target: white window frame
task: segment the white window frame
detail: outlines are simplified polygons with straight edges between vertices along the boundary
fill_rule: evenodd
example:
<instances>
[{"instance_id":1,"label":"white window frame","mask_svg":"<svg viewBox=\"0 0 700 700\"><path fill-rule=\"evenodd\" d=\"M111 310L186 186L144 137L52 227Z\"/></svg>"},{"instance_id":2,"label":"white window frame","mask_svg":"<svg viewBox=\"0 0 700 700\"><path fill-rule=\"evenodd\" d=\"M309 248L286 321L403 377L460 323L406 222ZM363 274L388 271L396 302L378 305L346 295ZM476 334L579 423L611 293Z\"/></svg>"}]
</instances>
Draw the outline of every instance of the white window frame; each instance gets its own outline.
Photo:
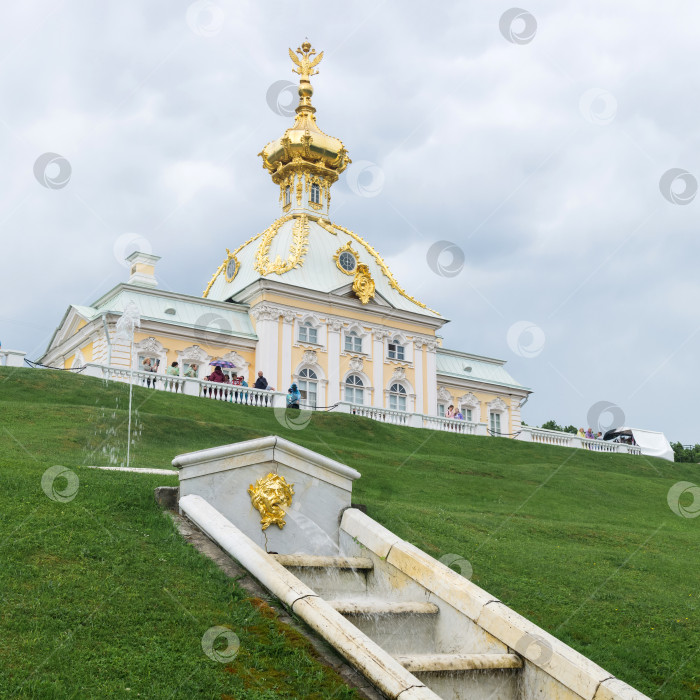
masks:
<instances>
[{"instance_id":1,"label":"white window frame","mask_svg":"<svg viewBox=\"0 0 700 700\"><path fill-rule=\"evenodd\" d=\"M321 204L321 189L319 183L312 183L311 188L310 197L310 201L315 204Z\"/></svg>"},{"instance_id":2,"label":"white window frame","mask_svg":"<svg viewBox=\"0 0 700 700\"><path fill-rule=\"evenodd\" d=\"M343 346L345 352L362 354L364 345L363 338L357 330L353 329L347 329L344 335L344 342ZM348 347L348 341L351 341L352 347ZM359 343L359 349L356 347Z\"/></svg>"},{"instance_id":3,"label":"white window frame","mask_svg":"<svg viewBox=\"0 0 700 700\"><path fill-rule=\"evenodd\" d=\"M298 332L298 342L307 343L315 345L318 345L318 328L313 325L311 321L305 319L299 323ZM301 337L304 335L308 337Z\"/></svg>"},{"instance_id":4,"label":"white window frame","mask_svg":"<svg viewBox=\"0 0 700 700\"><path fill-rule=\"evenodd\" d=\"M402 343L400 338L397 337L387 343L387 355L388 359L404 362L407 360L407 349L404 343ZM392 351L392 345L394 349Z\"/></svg>"},{"instance_id":5,"label":"white window frame","mask_svg":"<svg viewBox=\"0 0 700 700\"><path fill-rule=\"evenodd\" d=\"M401 382L395 381L390 386L388 394L388 406L390 410L404 411L404 412L408 410L408 392L405 386ZM398 387L401 391L395 391L394 387ZM397 405L391 405L395 403Z\"/></svg>"},{"instance_id":6,"label":"white window frame","mask_svg":"<svg viewBox=\"0 0 700 700\"><path fill-rule=\"evenodd\" d=\"M303 401L306 408L314 409L315 410L318 404L319 390L321 385L318 373L313 369L309 367L304 367L299 372L297 382L299 390L302 391L302 385L307 386L303 390L307 394ZM309 385L313 385L314 389L313 394L314 398L312 402L309 399ZM308 377L308 373L312 373L314 377ZM307 373L306 375L302 373Z\"/></svg>"},{"instance_id":7,"label":"white window frame","mask_svg":"<svg viewBox=\"0 0 700 700\"><path fill-rule=\"evenodd\" d=\"M360 405L365 405L364 396L366 390L365 381L360 374L356 372L351 372L345 379L343 383L344 390L343 395L343 399L348 403L352 403ZM351 378L359 379L359 383L348 383ZM357 399L357 392L360 391L359 402ZM351 394L353 398L349 398Z\"/></svg>"}]
</instances>

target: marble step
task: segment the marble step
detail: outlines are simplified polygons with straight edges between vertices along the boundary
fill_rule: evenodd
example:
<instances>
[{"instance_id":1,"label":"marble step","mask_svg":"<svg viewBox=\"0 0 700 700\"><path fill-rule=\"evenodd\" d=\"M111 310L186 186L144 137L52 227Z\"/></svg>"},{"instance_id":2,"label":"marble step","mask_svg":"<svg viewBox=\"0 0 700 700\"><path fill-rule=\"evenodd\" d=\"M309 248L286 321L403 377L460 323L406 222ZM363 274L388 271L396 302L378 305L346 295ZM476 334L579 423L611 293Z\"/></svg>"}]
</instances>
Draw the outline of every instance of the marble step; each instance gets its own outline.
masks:
<instances>
[{"instance_id":1,"label":"marble step","mask_svg":"<svg viewBox=\"0 0 700 700\"><path fill-rule=\"evenodd\" d=\"M403 601L399 602L361 598L336 598L328 597L327 602L369 637L390 654L411 654L435 649L437 623L439 615L439 607L434 603L423 601ZM342 591L343 596L348 592Z\"/></svg>"},{"instance_id":2,"label":"marble step","mask_svg":"<svg viewBox=\"0 0 700 700\"><path fill-rule=\"evenodd\" d=\"M316 555L294 554L289 555L279 554L275 554L271 556L284 567L291 568L326 568L362 571L368 571L373 569L372 559L361 557L324 556Z\"/></svg>"},{"instance_id":3,"label":"marble step","mask_svg":"<svg viewBox=\"0 0 700 700\"><path fill-rule=\"evenodd\" d=\"M488 653L486 654L423 654L395 655L394 658L409 671L413 673L446 672L485 670L519 669L523 666L522 658L516 654L506 654Z\"/></svg>"},{"instance_id":4,"label":"marble step","mask_svg":"<svg viewBox=\"0 0 700 700\"><path fill-rule=\"evenodd\" d=\"M381 601L359 600L328 600L327 602L335 609L342 614L350 616L359 615L436 615L440 612L438 606L433 603L427 602L397 602Z\"/></svg>"},{"instance_id":5,"label":"marble step","mask_svg":"<svg viewBox=\"0 0 700 700\"><path fill-rule=\"evenodd\" d=\"M334 598L346 595L364 594L367 590L367 575L374 568L371 559L359 557L326 556L314 555L285 555L277 554L272 557L323 598Z\"/></svg>"}]
</instances>

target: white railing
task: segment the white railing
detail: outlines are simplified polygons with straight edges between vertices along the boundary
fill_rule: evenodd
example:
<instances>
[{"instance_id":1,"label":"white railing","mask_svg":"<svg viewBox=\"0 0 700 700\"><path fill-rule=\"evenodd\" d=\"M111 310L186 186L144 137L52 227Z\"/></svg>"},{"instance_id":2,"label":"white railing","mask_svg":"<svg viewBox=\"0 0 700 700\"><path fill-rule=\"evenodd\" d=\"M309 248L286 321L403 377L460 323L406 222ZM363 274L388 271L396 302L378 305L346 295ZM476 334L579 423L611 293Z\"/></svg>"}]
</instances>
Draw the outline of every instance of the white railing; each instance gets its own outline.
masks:
<instances>
[{"instance_id":1,"label":"white railing","mask_svg":"<svg viewBox=\"0 0 700 700\"><path fill-rule=\"evenodd\" d=\"M577 435L560 431L556 431L528 426L523 426L518 437L522 440L552 445L587 449L593 451L615 453L625 453L638 455L642 454L640 446L588 438L582 438Z\"/></svg>"},{"instance_id":2,"label":"white railing","mask_svg":"<svg viewBox=\"0 0 700 700\"><path fill-rule=\"evenodd\" d=\"M423 415L423 427L431 429L473 435L487 435L487 427L486 423L478 423L457 419L435 416L431 416Z\"/></svg>"},{"instance_id":3,"label":"white railing","mask_svg":"<svg viewBox=\"0 0 700 700\"><path fill-rule=\"evenodd\" d=\"M12 350L4 350L0 349L0 366L15 367L24 367L24 360L26 353L22 351Z\"/></svg>"},{"instance_id":4,"label":"white railing","mask_svg":"<svg viewBox=\"0 0 700 700\"><path fill-rule=\"evenodd\" d=\"M83 374L95 376L108 380L114 380L154 389L243 405L269 407L285 405L286 395L282 393L241 386L165 374L117 368L98 365L88 364Z\"/></svg>"},{"instance_id":5,"label":"white railing","mask_svg":"<svg viewBox=\"0 0 700 700\"><path fill-rule=\"evenodd\" d=\"M282 393L179 376L110 367L90 363L85 366L84 375L126 382L132 382L136 385L160 390L250 406L265 407L286 407L286 394ZM429 429L460 434L486 436L490 434L487 424L350 403L340 401L334 407L335 411L351 414L394 425ZM642 454L639 446L578 437L573 434L528 426L523 426L513 438L521 440L564 447L581 448L599 452Z\"/></svg>"}]
</instances>

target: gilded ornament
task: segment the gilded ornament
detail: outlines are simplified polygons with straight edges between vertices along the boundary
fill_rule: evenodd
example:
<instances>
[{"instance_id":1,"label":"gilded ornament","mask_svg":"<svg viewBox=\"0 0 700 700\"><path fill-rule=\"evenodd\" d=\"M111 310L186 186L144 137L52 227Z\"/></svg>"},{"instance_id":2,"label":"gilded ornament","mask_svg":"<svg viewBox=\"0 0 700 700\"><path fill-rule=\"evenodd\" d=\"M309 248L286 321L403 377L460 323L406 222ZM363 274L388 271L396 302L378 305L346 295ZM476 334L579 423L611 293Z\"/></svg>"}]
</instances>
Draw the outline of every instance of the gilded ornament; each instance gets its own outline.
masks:
<instances>
[{"instance_id":1,"label":"gilded ornament","mask_svg":"<svg viewBox=\"0 0 700 700\"><path fill-rule=\"evenodd\" d=\"M252 504L260 513L262 530L267 529L270 525L275 524L282 530L286 523L284 519L286 514L285 508L289 508L292 503L292 497L294 493L293 484L288 484L282 475L270 473L266 476L258 480L248 488Z\"/></svg>"},{"instance_id":2,"label":"gilded ornament","mask_svg":"<svg viewBox=\"0 0 700 700\"><path fill-rule=\"evenodd\" d=\"M340 257L343 252L347 252L354 256L356 262L359 258L359 254L352 248L352 244L349 240L345 245L339 248L335 253L333 258L339 270L347 275L355 275L355 269L347 270L340 265ZM318 222L324 229L329 230L327 226L323 224L324 223L320 221Z\"/></svg>"},{"instance_id":3,"label":"gilded ornament","mask_svg":"<svg viewBox=\"0 0 700 700\"><path fill-rule=\"evenodd\" d=\"M293 217L289 215L280 219L271 227L265 233L256 254L255 269L263 276L273 273L281 275L296 267L301 266L308 247L309 228L308 215L302 214L296 218L292 234L292 242L287 260L283 262L278 254L273 263L269 259L269 252L272 242L277 234L280 226Z\"/></svg>"},{"instance_id":4,"label":"gilded ornament","mask_svg":"<svg viewBox=\"0 0 700 700\"><path fill-rule=\"evenodd\" d=\"M228 283L232 282L236 276L240 268L240 263L238 259L235 254L231 254L227 249L228 256L229 256L225 264L224 272L225 278Z\"/></svg>"},{"instance_id":5,"label":"gilded ornament","mask_svg":"<svg viewBox=\"0 0 700 700\"><path fill-rule=\"evenodd\" d=\"M406 293L398 284L393 275L383 260L370 244L365 241L359 236L352 231L337 224L329 224L319 221L318 223L324 228L328 229L329 225L351 237L365 248L375 259L377 263L388 280L391 287L408 300L438 316L441 316L438 312L428 307Z\"/></svg>"},{"instance_id":6,"label":"gilded ornament","mask_svg":"<svg viewBox=\"0 0 700 700\"><path fill-rule=\"evenodd\" d=\"M367 304L372 297L373 299L375 292L375 283L372 278L367 264L358 264L356 270L352 288L353 291L358 297L363 304Z\"/></svg>"}]
</instances>

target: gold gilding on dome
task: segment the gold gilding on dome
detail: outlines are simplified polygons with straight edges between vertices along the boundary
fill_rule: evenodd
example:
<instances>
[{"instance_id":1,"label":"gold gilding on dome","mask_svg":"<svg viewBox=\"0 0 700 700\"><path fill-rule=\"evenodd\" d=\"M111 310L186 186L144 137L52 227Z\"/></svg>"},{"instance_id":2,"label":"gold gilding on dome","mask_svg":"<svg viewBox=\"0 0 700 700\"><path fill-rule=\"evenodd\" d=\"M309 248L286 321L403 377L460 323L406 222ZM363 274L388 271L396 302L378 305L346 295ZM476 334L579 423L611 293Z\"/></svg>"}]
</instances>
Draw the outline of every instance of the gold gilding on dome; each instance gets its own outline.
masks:
<instances>
[{"instance_id":1,"label":"gold gilding on dome","mask_svg":"<svg viewBox=\"0 0 700 700\"><path fill-rule=\"evenodd\" d=\"M353 255L356 261L359 259L359 254L352 248L352 244L349 240L346 244L338 249L333 257L334 260L339 270L343 273L347 275L353 275L355 272L355 270L347 270L342 267L340 263L340 256L343 252L347 252ZM336 235L338 233L332 232ZM318 223L322 225L320 221ZM322 227L326 228L325 226Z\"/></svg>"},{"instance_id":2,"label":"gold gilding on dome","mask_svg":"<svg viewBox=\"0 0 700 700\"><path fill-rule=\"evenodd\" d=\"M272 263L269 259L269 250L281 224L293 217L287 216L277 220L265 233L256 254L255 270L264 276L273 273L281 275L303 264L304 257L308 248L309 229L308 216L304 214L296 217L292 233L292 242L287 260L283 262L278 254Z\"/></svg>"},{"instance_id":3,"label":"gold gilding on dome","mask_svg":"<svg viewBox=\"0 0 700 700\"><path fill-rule=\"evenodd\" d=\"M236 257L239 252L245 247L266 233L274 226L284 221L289 220L292 216L287 216L274 222L271 227L253 236L239 246L232 254L227 249L227 257L216 270L206 288L203 294L203 298L207 298L209 293L217 278L225 269L231 257ZM236 272L237 275L238 270Z\"/></svg>"},{"instance_id":4,"label":"gold gilding on dome","mask_svg":"<svg viewBox=\"0 0 700 700\"><path fill-rule=\"evenodd\" d=\"M323 133L316 124L315 109L311 102L313 88L309 79L319 71L315 69L323 57L323 51L317 55L309 42L305 42L294 52L289 48L290 56L296 67L291 69L301 77L298 91L299 99L294 125L286 130L282 137L267 144L259 154L263 160L263 166L271 173L273 182L281 185L289 180L290 175L299 175L297 186L297 205L301 206L302 181L315 176L324 191L335 182L351 161L341 140Z\"/></svg>"},{"instance_id":5,"label":"gold gilding on dome","mask_svg":"<svg viewBox=\"0 0 700 700\"><path fill-rule=\"evenodd\" d=\"M240 268L240 263L236 255L231 253L227 247L227 259L224 264L224 274L227 282L229 283L233 281L237 274Z\"/></svg>"},{"instance_id":6,"label":"gold gilding on dome","mask_svg":"<svg viewBox=\"0 0 700 700\"><path fill-rule=\"evenodd\" d=\"M363 305L368 303L370 299L374 297L375 291L375 283L372 278L367 264L358 264L356 270L352 288L353 291L361 301Z\"/></svg>"},{"instance_id":7,"label":"gold gilding on dome","mask_svg":"<svg viewBox=\"0 0 700 700\"><path fill-rule=\"evenodd\" d=\"M286 508L291 506L294 493L293 484L287 483L284 477L270 472L268 475L258 480L248 488L252 504L260 513L262 530L266 529L272 524L276 524L282 530L285 525Z\"/></svg>"},{"instance_id":8,"label":"gold gilding on dome","mask_svg":"<svg viewBox=\"0 0 700 700\"><path fill-rule=\"evenodd\" d=\"M401 288L386 264L372 246L352 231L341 226L320 219L316 222L323 228L332 233L337 233L332 229L336 229L352 238L358 243L362 245L375 260L384 274L387 278L391 287L397 291L400 295L419 306L440 317L438 312L428 307L409 295Z\"/></svg>"}]
</instances>

